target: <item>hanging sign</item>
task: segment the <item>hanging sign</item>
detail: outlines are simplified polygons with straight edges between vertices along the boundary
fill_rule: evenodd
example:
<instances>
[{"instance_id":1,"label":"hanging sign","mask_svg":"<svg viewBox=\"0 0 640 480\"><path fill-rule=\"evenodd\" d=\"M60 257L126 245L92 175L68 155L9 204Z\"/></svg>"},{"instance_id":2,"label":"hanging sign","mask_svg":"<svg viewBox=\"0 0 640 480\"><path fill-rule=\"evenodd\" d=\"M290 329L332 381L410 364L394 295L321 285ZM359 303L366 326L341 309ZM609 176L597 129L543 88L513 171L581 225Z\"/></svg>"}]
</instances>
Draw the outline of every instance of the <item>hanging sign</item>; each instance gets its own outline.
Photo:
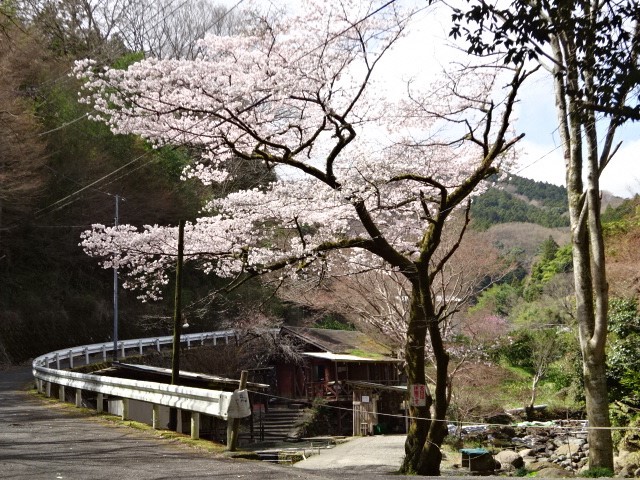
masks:
<instances>
[{"instance_id":1,"label":"hanging sign","mask_svg":"<svg viewBox=\"0 0 640 480\"><path fill-rule=\"evenodd\" d=\"M410 396L411 406L417 407L421 407L426 406L426 386L419 384L411 385Z\"/></svg>"},{"instance_id":2,"label":"hanging sign","mask_svg":"<svg viewBox=\"0 0 640 480\"><path fill-rule=\"evenodd\" d=\"M227 414L228 418L242 418L247 417L251 415L251 410L248 393L246 389L244 390L235 390L232 394L229 405Z\"/></svg>"}]
</instances>

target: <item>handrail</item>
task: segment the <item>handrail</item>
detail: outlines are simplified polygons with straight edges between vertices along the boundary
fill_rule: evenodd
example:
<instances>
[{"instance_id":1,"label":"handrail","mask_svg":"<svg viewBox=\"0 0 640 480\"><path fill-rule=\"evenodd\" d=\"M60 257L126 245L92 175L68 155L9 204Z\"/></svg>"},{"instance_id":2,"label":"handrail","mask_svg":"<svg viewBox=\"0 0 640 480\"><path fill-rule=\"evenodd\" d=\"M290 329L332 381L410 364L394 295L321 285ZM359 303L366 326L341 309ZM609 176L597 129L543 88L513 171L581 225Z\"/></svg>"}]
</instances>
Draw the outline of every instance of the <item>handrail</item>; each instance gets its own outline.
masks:
<instances>
[{"instance_id":1,"label":"handrail","mask_svg":"<svg viewBox=\"0 0 640 480\"><path fill-rule=\"evenodd\" d=\"M55 368L59 369L59 362L63 360L68 360L73 364L73 357L84 356L88 365L88 355L99 353L103 353L103 360L107 359L107 353L113 351L113 342L105 342L57 350L37 357L33 362L33 367L38 366L44 366L49 367L54 360L57 364ZM171 344L173 340L173 336L162 336L118 341L118 350L124 351L127 349L137 348L141 354L144 347L155 346L158 350L161 345ZM189 334L183 334L180 338L180 343L187 343L187 347L191 347L191 342L200 341L202 345L207 340L212 340L216 344L217 339L224 339L227 344L230 338L235 338L236 334L234 330L217 331ZM69 368L74 368L71 364Z\"/></svg>"},{"instance_id":2,"label":"handrail","mask_svg":"<svg viewBox=\"0 0 640 480\"><path fill-rule=\"evenodd\" d=\"M33 377L40 382L46 382L88 391L141 401L212 415L226 420L228 407L232 393L191 387L86 374L60 369L60 362L67 360L72 369L74 357L84 356L86 365L90 363L90 355L101 353L104 361L108 352L113 351L113 343L99 343L54 351L37 357L32 364ZM153 347L160 349L161 345L172 344L173 336L164 336L120 341L117 348L122 349L123 357L126 349L136 348L141 355L144 347ZM218 339L223 339L227 344L230 338L235 338L236 333L232 330L220 331L181 335L181 343L199 342L203 345L206 340L211 340L216 344ZM55 363L55 368L51 368L51 363Z\"/></svg>"}]
</instances>

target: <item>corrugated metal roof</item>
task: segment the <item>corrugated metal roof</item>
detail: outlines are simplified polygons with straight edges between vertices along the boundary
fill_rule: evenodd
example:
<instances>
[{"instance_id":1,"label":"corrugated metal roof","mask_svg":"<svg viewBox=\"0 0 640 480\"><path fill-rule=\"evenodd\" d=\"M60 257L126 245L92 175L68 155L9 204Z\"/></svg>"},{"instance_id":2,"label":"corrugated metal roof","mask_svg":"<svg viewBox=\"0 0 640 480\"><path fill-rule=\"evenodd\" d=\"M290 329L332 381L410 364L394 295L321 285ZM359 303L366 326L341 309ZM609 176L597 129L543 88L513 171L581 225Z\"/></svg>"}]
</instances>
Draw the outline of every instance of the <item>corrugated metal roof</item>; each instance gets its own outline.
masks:
<instances>
[{"instance_id":1,"label":"corrugated metal roof","mask_svg":"<svg viewBox=\"0 0 640 480\"><path fill-rule=\"evenodd\" d=\"M322 351L334 354L341 354L354 356L373 360L394 359L394 353L391 348L378 342L362 332L356 331L322 329L318 328L296 327L284 326L281 331L290 333L304 342ZM308 351L313 349L304 349Z\"/></svg>"},{"instance_id":2,"label":"corrugated metal roof","mask_svg":"<svg viewBox=\"0 0 640 480\"><path fill-rule=\"evenodd\" d=\"M389 357L385 357L371 358L347 354L336 354L329 352L303 352L301 355L316 358L325 359L333 361L346 362L385 362L394 363L401 362L401 360Z\"/></svg>"}]
</instances>

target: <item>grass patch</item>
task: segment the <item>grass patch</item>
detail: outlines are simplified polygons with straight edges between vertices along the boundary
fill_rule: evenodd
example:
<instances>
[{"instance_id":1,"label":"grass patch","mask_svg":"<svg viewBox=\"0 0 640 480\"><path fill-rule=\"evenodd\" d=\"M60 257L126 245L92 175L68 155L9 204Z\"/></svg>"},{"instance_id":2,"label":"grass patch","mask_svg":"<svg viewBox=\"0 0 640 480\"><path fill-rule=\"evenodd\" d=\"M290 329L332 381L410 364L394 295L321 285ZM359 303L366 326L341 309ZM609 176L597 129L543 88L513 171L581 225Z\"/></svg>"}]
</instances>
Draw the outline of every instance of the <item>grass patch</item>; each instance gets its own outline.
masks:
<instances>
[{"instance_id":1,"label":"grass patch","mask_svg":"<svg viewBox=\"0 0 640 480\"><path fill-rule=\"evenodd\" d=\"M596 467L594 468L590 468L582 472L580 476L587 478L613 477L614 473L611 469L604 467Z\"/></svg>"}]
</instances>

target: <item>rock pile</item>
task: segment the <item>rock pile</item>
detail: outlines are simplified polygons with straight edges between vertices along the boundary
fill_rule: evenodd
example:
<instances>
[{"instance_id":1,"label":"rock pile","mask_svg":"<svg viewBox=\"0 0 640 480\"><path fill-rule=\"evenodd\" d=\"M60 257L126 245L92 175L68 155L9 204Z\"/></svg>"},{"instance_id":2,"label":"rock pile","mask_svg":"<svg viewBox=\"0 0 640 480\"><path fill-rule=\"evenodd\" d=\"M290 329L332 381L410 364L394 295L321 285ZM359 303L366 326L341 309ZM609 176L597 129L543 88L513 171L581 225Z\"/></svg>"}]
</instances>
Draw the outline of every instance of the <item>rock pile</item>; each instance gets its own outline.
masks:
<instances>
[{"instance_id":1,"label":"rock pile","mask_svg":"<svg viewBox=\"0 0 640 480\"><path fill-rule=\"evenodd\" d=\"M523 467L530 471L538 471L549 468L576 473L587 466L589 447L587 442L586 421L555 421L553 422L530 422L521 424L517 426L495 426L487 428L482 431L475 429L463 434L463 438L502 450L493 457L500 463L500 469L504 471L514 471ZM553 476L563 476L559 471Z\"/></svg>"},{"instance_id":2,"label":"rock pile","mask_svg":"<svg viewBox=\"0 0 640 480\"><path fill-rule=\"evenodd\" d=\"M506 473L522 468L536 472L541 476L550 477L571 476L587 469L589 450L586 421L570 420L544 422L526 422L515 425L496 425L488 427L484 425L473 425L458 430L450 425L450 433L461 437L467 444L471 442L499 452L493 457L500 465L495 467ZM640 478L640 419L628 426L628 430L617 447L618 452L614 460L616 476L622 478Z\"/></svg>"},{"instance_id":3,"label":"rock pile","mask_svg":"<svg viewBox=\"0 0 640 480\"><path fill-rule=\"evenodd\" d=\"M558 425L559 428L526 428L517 430L517 435L511 439L515 445L521 444L523 448L518 449L518 454L522 457L525 467L531 470L533 466L537 467L545 463L550 463L559 466L568 471L574 472L579 471L587 465L588 460L589 446L587 442L587 433L584 429L585 423L571 425Z\"/></svg>"},{"instance_id":4,"label":"rock pile","mask_svg":"<svg viewBox=\"0 0 640 480\"><path fill-rule=\"evenodd\" d=\"M629 429L618 446L618 454L614 460L617 476L625 478L640 478L640 418L631 424Z\"/></svg>"}]
</instances>

